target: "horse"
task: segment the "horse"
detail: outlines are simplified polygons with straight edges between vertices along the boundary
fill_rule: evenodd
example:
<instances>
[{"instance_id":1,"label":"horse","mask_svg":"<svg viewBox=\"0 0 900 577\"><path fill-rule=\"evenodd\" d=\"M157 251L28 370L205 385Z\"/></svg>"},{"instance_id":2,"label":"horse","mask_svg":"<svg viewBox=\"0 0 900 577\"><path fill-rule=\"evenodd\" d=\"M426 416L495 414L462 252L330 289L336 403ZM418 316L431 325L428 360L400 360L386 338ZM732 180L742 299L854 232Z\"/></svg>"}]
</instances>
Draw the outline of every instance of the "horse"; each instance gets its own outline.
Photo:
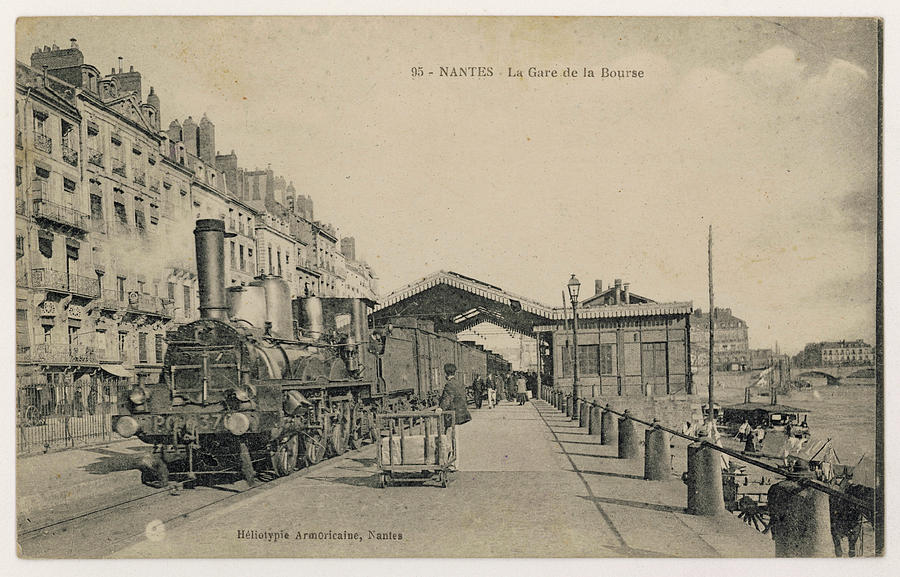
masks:
<instances>
[{"instance_id":1,"label":"horse","mask_svg":"<svg viewBox=\"0 0 900 577\"><path fill-rule=\"evenodd\" d=\"M836 557L842 557L842 538L846 536L848 543L848 557L856 557L856 544L861 535L863 521L866 519L872 522L872 515L874 507L864 509L838 497L830 496L829 503L831 526L831 533L834 545ZM850 484L845 491L845 494L874 505L874 489L861 485Z\"/></svg>"}]
</instances>

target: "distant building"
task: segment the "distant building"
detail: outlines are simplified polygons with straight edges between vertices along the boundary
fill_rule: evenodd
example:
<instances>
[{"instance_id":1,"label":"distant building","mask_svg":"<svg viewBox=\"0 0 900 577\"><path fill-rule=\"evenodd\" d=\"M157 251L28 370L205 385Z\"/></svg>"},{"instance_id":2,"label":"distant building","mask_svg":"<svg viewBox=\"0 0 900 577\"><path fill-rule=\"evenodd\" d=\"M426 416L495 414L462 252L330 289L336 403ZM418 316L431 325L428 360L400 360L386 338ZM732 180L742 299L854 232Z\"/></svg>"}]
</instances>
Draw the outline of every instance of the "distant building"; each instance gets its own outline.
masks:
<instances>
[{"instance_id":1,"label":"distant building","mask_svg":"<svg viewBox=\"0 0 900 577\"><path fill-rule=\"evenodd\" d=\"M749 346L748 327L745 321L733 315L730 308L715 308L715 334L713 360L715 370L748 370L752 362ZM695 309L691 316L691 336L692 366L696 367L709 366L709 313L703 313L701 309Z\"/></svg>"},{"instance_id":2,"label":"distant building","mask_svg":"<svg viewBox=\"0 0 900 577\"><path fill-rule=\"evenodd\" d=\"M866 365L874 363L874 353L873 348L862 340L846 341L842 341L836 342L826 342L822 343L821 351L822 361L822 365L841 366Z\"/></svg>"}]
</instances>

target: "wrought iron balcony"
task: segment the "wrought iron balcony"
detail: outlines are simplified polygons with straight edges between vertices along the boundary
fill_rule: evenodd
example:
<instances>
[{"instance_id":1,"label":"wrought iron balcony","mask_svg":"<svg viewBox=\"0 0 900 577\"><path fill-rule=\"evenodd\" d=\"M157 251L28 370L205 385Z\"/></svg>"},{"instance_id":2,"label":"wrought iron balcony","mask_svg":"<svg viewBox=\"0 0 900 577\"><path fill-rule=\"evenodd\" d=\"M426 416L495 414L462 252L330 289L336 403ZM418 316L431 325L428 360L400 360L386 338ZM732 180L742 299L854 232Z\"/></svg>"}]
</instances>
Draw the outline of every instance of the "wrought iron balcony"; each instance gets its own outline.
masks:
<instances>
[{"instance_id":1,"label":"wrought iron balcony","mask_svg":"<svg viewBox=\"0 0 900 577\"><path fill-rule=\"evenodd\" d=\"M144 186L145 184L145 172L141 169L134 169L134 175L133 179L134 183Z\"/></svg>"},{"instance_id":2,"label":"wrought iron balcony","mask_svg":"<svg viewBox=\"0 0 900 577\"><path fill-rule=\"evenodd\" d=\"M100 297L99 281L94 278L43 268L32 269L31 287L38 289L42 289L93 298Z\"/></svg>"},{"instance_id":3,"label":"wrought iron balcony","mask_svg":"<svg viewBox=\"0 0 900 577\"><path fill-rule=\"evenodd\" d=\"M35 219L42 219L68 226L81 231L89 231L90 222L90 216L73 208L64 206L45 200L43 195L34 201L34 211L33 215Z\"/></svg>"},{"instance_id":4,"label":"wrought iron balcony","mask_svg":"<svg viewBox=\"0 0 900 577\"><path fill-rule=\"evenodd\" d=\"M50 137L43 134L35 133L34 138L34 145L37 150L43 151L49 154L52 153L52 140Z\"/></svg>"},{"instance_id":5,"label":"wrought iron balcony","mask_svg":"<svg viewBox=\"0 0 900 577\"><path fill-rule=\"evenodd\" d=\"M104 166L103 162L104 156L102 152L94 149L89 149L89 155L88 162L102 168Z\"/></svg>"},{"instance_id":6,"label":"wrought iron balcony","mask_svg":"<svg viewBox=\"0 0 900 577\"><path fill-rule=\"evenodd\" d=\"M78 166L78 151L75 150L63 144L61 148L62 148L62 156L64 161L73 166Z\"/></svg>"},{"instance_id":7,"label":"wrought iron balcony","mask_svg":"<svg viewBox=\"0 0 900 577\"><path fill-rule=\"evenodd\" d=\"M33 362L37 362L55 364L68 364L72 365L87 364L94 364L98 363L98 356L96 351L93 347L80 345L56 344L43 344L32 345L31 350L23 355Z\"/></svg>"},{"instance_id":8,"label":"wrought iron balcony","mask_svg":"<svg viewBox=\"0 0 900 577\"><path fill-rule=\"evenodd\" d=\"M123 309L133 313L144 314L152 314L167 317L172 317L174 310L174 302L168 299L164 299L153 295L139 293L135 291L120 293L116 289L102 291L101 308L114 310Z\"/></svg>"},{"instance_id":9,"label":"wrought iron balcony","mask_svg":"<svg viewBox=\"0 0 900 577\"><path fill-rule=\"evenodd\" d=\"M126 176L126 170L124 161L113 157L112 164L112 172L121 176L124 177Z\"/></svg>"}]
</instances>

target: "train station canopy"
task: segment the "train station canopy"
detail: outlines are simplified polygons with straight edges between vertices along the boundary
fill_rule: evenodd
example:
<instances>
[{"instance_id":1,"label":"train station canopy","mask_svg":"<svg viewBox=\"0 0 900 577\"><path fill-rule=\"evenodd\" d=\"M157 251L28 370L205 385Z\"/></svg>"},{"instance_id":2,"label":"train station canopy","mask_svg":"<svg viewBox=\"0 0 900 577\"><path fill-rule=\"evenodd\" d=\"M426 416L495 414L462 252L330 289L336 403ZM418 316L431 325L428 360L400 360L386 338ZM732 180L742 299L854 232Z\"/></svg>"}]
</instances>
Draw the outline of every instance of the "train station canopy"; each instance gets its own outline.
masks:
<instances>
[{"instance_id":1,"label":"train station canopy","mask_svg":"<svg viewBox=\"0 0 900 577\"><path fill-rule=\"evenodd\" d=\"M551 330L571 318L571 311L561 307L551 307L529 298L510 292L499 287L452 271L439 271L405 286L384 297L373 315L377 326L389 325L391 319L412 318L433 322L437 332L459 333L484 322L490 323L520 334L533 337L535 332ZM585 319L650 316L672 314L689 314L692 309L690 302L662 303L650 302L622 305L578 308L578 319Z\"/></svg>"}]
</instances>

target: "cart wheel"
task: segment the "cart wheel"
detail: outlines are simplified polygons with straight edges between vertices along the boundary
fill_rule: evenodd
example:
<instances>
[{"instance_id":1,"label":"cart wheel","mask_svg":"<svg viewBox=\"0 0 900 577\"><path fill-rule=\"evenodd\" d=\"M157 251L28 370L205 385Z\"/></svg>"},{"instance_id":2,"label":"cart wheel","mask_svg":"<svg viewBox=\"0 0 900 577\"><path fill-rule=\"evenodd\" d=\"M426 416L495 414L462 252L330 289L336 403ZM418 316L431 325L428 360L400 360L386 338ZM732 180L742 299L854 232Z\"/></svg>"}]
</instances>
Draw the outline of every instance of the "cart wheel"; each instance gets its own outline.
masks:
<instances>
[{"instance_id":1,"label":"cart wheel","mask_svg":"<svg viewBox=\"0 0 900 577\"><path fill-rule=\"evenodd\" d=\"M346 452L347 448L344 431L345 431L346 424L339 421L332 424L330 435L328 437L328 446L331 452L334 456L338 456L342 455Z\"/></svg>"}]
</instances>

